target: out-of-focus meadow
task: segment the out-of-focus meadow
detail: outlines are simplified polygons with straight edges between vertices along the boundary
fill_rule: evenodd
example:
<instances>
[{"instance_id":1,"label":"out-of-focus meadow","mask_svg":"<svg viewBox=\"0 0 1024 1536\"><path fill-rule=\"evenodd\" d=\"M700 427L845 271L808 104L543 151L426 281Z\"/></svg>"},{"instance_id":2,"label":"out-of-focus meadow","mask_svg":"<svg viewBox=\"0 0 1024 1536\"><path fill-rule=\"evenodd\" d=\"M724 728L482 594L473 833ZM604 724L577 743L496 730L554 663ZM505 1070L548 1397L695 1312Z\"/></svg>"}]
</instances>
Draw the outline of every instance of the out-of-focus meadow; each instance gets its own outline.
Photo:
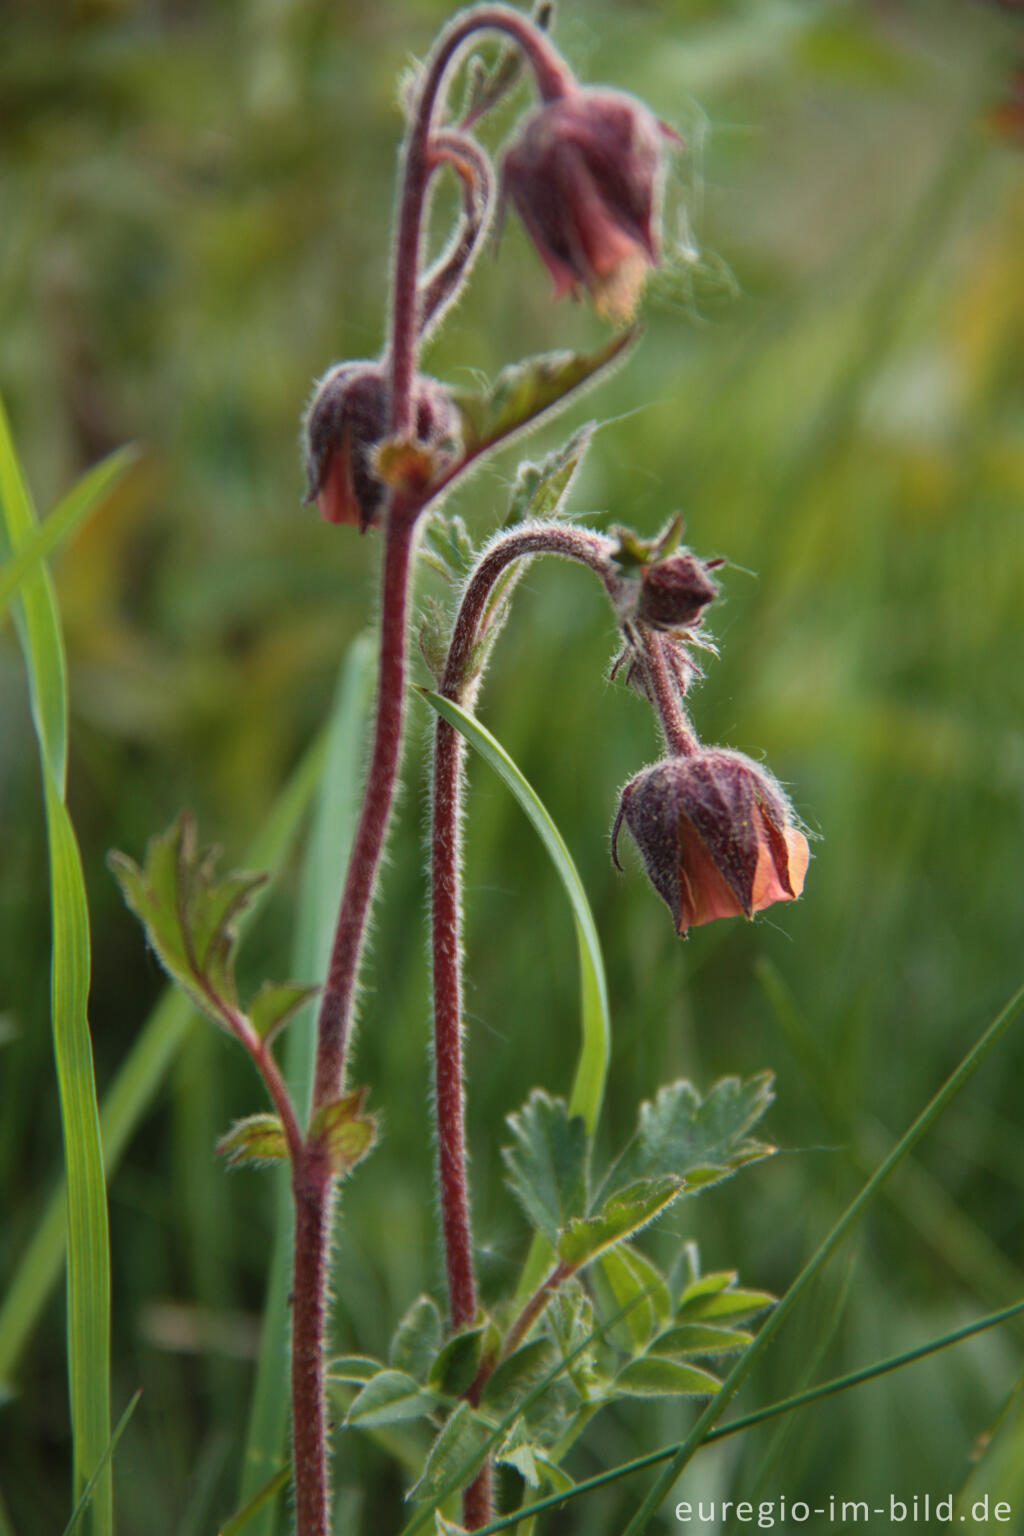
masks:
<instances>
[{"instance_id":1,"label":"out-of-focus meadow","mask_svg":"<svg viewBox=\"0 0 1024 1536\"><path fill-rule=\"evenodd\" d=\"M579 864L605 946L615 1028L606 1135L620 1141L640 1100L668 1078L777 1070L778 1101L767 1125L780 1155L673 1213L651 1240L660 1253L693 1236L706 1264L781 1293L867 1175L1021 980L1024 904L1024 137L1004 109L1024 41L1019 15L967 0L564 2L556 34L583 77L637 91L687 142L672 164L667 232L693 275L689 297L650 311L643 345L614 378L460 489L450 506L481 534L501 519L518 456L537 456L590 416L604 417L573 503L595 523L627 522L648 536L680 510L695 551L729 558L710 628L721 646L693 703L701 736L765 758L818 839L801 903L698 930L683 944L634 860L616 876L607 843L618 787L658 750L646 707L606 679L614 635L601 594L577 569L535 564L498 649L480 711L543 795ZM88 464L129 438L147 447L149 476L80 530L53 563L70 659L72 815L81 841L93 928L92 1028L99 1092L110 1085L164 984L103 863L111 846L134 853L184 805L238 863L329 709L341 660L370 617L379 539L321 523L302 503L297 425L313 379L337 358L373 356L382 342L400 75L449 12L438 0L24 3L0 19L0 387L39 507L44 511ZM138 1385L144 1395L114 1459L120 1530L133 1536L200 1536L234 1509L275 1210L269 1174L226 1174L212 1148L232 1117L261 1107L259 1084L238 1052L198 1021L185 1033L111 1182L115 1415ZM744 1410L920 1342L1024 1294L1024 1023L955 1102L745 1388ZM399 1314L422 1289L442 1295L431 1176L423 855L426 712L417 702L365 985L355 1080L369 1084L387 1134L346 1190L336 1286L336 1344L379 1355ZM473 765L467 836L470 1132L485 1295L517 1272L526 1231L501 1178L502 1119L537 1082L565 1091L578 1045L572 920L540 847L501 784ZM1024 1520L1024 1420L1014 1406L983 1460L971 1463L1021 1372L1021 1333L1008 1328L699 1456L685 1496L869 1500L990 1487ZM0 1083L0 1296L13 1282L61 1166L50 1027L45 825L22 661L10 623L0 633ZM13 1361L0 1429L0 1524L21 1536L61 1530L70 1510L63 1302L57 1285ZM605 331L586 308L555 307L540 263L511 218L426 364L457 384L534 350L596 343ZM345 1532L398 1529L402 1481L380 1445L348 1434L338 1470ZM580 1477L679 1438L695 1410L676 1402L600 1416L569 1468ZM246 974L290 972L300 845L244 949ZM550 1529L615 1533L640 1500L637 1478L571 1506Z\"/></svg>"}]
</instances>

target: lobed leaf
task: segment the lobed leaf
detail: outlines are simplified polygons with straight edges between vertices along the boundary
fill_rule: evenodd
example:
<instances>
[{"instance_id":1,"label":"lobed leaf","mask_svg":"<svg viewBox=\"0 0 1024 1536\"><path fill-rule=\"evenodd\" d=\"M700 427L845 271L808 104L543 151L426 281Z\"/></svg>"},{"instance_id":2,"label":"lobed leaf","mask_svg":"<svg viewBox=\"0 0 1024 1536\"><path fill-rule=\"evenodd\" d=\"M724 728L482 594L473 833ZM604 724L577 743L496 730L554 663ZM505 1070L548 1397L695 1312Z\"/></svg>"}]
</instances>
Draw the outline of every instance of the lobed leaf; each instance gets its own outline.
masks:
<instances>
[{"instance_id":1,"label":"lobed leaf","mask_svg":"<svg viewBox=\"0 0 1024 1536\"><path fill-rule=\"evenodd\" d=\"M690 1188L716 1180L747 1162L769 1155L774 1149L746 1138L746 1134L772 1103L772 1075L764 1072L744 1082L734 1077L723 1078L702 1099L689 1082L682 1080L661 1088L653 1101L641 1105L636 1133L606 1175L601 1192L601 1199L641 1179L666 1177L688 1178Z\"/></svg>"},{"instance_id":2,"label":"lobed leaf","mask_svg":"<svg viewBox=\"0 0 1024 1536\"><path fill-rule=\"evenodd\" d=\"M525 520L557 517L561 511L573 481L595 431L595 422L588 422L538 464L523 462L518 469L511 496L509 510L503 526L507 528Z\"/></svg>"},{"instance_id":3,"label":"lobed leaf","mask_svg":"<svg viewBox=\"0 0 1024 1536\"><path fill-rule=\"evenodd\" d=\"M586 1213L588 1140L584 1121L581 1115L569 1116L564 1100L553 1098L541 1089L534 1089L524 1108L506 1118L515 1142L502 1150L508 1183L531 1223L553 1245L570 1222Z\"/></svg>"},{"instance_id":4,"label":"lobed leaf","mask_svg":"<svg viewBox=\"0 0 1024 1536\"><path fill-rule=\"evenodd\" d=\"M234 1122L231 1128L217 1143L216 1150L228 1158L229 1166L237 1167L249 1164L260 1166L287 1159L288 1150L282 1123L278 1115L268 1112L261 1112Z\"/></svg>"},{"instance_id":5,"label":"lobed leaf","mask_svg":"<svg viewBox=\"0 0 1024 1536\"><path fill-rule=\"evenodd\" d=\"M368 1381L350 1406L345 1421L348 1426L367 1429L429 1416L439 1404L437 1395L424 1389L415 1379L400 1371L385 1368Z\"/></svg>"},{"instance_id":6,"label":"lobed leaf","mask_svg":"<svg viewBox=\"0 0 1024 1536\"><path fill-rule=\"evenodd\" d=\"M425 1380L431 1365L442 1347L443 1323L439 1308L431 1296L423 1295L414 1301L401 1320L392 1340L389 1355L390 1364L396 1369L403 1371L419 1380Z\"/></svg>"},{"instance_id":7,"label":"lobed leaf","mask_svg":"<svg viewBox=\"0 0 1024 1536\"><path fill-rule=\"evenodd\" d=\"M539 355L503 369L486 389L480 392L452 391L452 398L461 418L465 464L512 435L558 404L622 357L639 333L632 330L615 336L598 349L588 353L561 351Z\"/></svg>"},{"instance_id":8,"label":"lobed leaf","mask_svg":"<svg viewBox=\"0 0 1024 1536\"><path fill-rule=\"evenodd\" d=\"M309 1130L310 1138L322 1140L335 1173L345 1177L356 1164L364 1159L372 1149L376 1138L376 1116L362 1112L367 1091L364 1087L346 1092L341 1098L322 1106L312 1118Z\"/></svg>"},{"instance_id":9,"label":"lobed leaf","mask_svg":"<svg viewBox=\"0 0 1024 1536\"><path fill-rule=\"evenodd\" d=\"M609 1198L596 1214L572 1220L559 1237L556 1247L559 1259L576 1270L589 1263L600 1254L621 1242L651 1222L679 1197L685 1187L682 1181L670 1177L653 1180L642 1180Z\"/></svg>"}]
</instances>

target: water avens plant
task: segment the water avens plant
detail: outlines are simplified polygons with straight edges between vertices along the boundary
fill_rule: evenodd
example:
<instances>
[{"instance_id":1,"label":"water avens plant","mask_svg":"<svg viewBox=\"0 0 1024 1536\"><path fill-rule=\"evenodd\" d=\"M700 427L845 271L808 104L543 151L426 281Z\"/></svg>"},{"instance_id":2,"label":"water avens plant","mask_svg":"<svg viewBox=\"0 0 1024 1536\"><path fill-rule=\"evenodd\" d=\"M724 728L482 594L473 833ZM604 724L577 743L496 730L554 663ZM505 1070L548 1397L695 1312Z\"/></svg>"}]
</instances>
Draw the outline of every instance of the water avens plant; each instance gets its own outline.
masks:
<instances>
[{"instance_id":1,"label":"water avens plant","mask_svg":"<svg viewBox=\"0 0 1024 1536\"><path fill-rule=\"evenodd\" d=\"M737 1288L732 1274L701 1275L694 1250L666 1276L632 1240L673 1204L770 1150L748 1134L772 1097L768 1077L722 1080L702 1098L688 1082L671 1083L641 1107L634 1136L602 1173L591 1153L607 1061L607 1002L589 913L585 911L595 1030L585 1039L576 1088L569 1103L538 1089L509 1121L508 1182L534 1231L534 1244L515 1294L480 1305L466 1155L461 857L465 736L489 748L471 713L525 564L546 553L579 563L602 583L620 641L612 673L651 703L666 751L623 788L611 850L624 823L679 932L718 918L753 913L801 895L809 849L783 791L767 770L731 749L701 745L685 706L721 561L700 559L682 545L678 518L649 540L622 526L603 533L564 520L566 501L592 432L585 427L541 463L521 466L503 529L480 549L441 509L444 495L468 468L620 360L637 335L631 324L650 267L659 263L666 159L679 142L644 103L612 88L581 85L547 33L550 15L485 4L462 12L444 29L404 95L407 115L390 270L390 329L380 357L334 364L318 384L303 424L308 495L326 519L382 541L377 690L369 764L326 975L319 984L268 982L243 1006L234 979L236 924L262 877L218 874L187 813L151 842L142 867L117 854L111 862L161 961L193 1003L244 1047L263 1081L271 1107L232 1126L219 1145L231 1162L288 1162L295 1213L291 1301L291 1475L297 1536L328 1536L332 1526L329 1391L346 1399L349 1432L424 1420L434 1439L414 1487L412 1528L479 1530L496 1515L496 1464L512 1469L524 1489L568 1487L561 1463L594 1414L617 1397L710 1396L719 1382L707 1363L750 1342L739 1323L770 1305L770 1296ZM418 638L436 680L430 850L436 1146L440 1220L448 1288L447 1316L426 1296L399 1322L388 1362L330 1358L328 1281L339 1186L373 1147L377 1122L347 1077L361 959L400 767L408 690L411 573L424 534L457 591L451 617L425 616ZM467 394L419 372L420 348L462 292L498 209L517 212L560 294L586 298L617 329L593 354L551 353L512 365L487 389ZM278 1033L319 992L310 1114L295 1103L273 1053ZM540 98L511 134L496 168L476 128L526 69ZM436 178L448 171L459 183L462 211L447 248L424 270L425 220ZM503 48L489 69L477 49L498 37ZM456 75L465 83L460 111L449 106ZM507 767L523 798L533 792Z\"/></svg>"}]
</instances>

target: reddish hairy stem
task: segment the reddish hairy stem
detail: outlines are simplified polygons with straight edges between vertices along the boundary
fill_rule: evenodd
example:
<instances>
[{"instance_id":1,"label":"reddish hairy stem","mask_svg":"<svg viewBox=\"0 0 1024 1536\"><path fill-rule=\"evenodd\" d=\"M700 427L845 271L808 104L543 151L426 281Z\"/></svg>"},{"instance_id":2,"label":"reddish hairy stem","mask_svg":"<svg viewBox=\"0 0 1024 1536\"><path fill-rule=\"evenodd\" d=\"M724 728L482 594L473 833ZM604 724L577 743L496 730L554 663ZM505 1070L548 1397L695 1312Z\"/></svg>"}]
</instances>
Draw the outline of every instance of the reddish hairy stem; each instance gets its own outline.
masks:
<instances>
[{"instance_id":1,"label":"reddish hairy stem","mask_svg":"<svg viewBox=\"0 0 1024 1536\"><path fill-rule=\"evenodd\" d=\"M292 1183L295 1208L294 1256L292 1303L292 1432L295 1509L297 1536L330 1536L328 1429L324 1386L326 1308L333 1201L330 1168L316 1148L309 1148L294 1166Z\"/></svg>"},{"instance_id":2,"label":"reddish hairy stem","mask_svg":"<svg viewBox=\"0 0 1024 1536\"><path fill-rule=\"evenodd\" d=\"M656 710L668 750L680 756L692 755L698 748L698 742L681 701L678 684L665 658L666 638L658 632L643 628L643 667L648 686L649 697Z\"/></svg>"},{"instance_id":3,"label":"reddish hairy stem","mask_svg":"<svg viewBox=\"0 0 1024 1536\"><path fill-rule=\"evenodd\" d=\"M511 1354L525 1338L530 1329L540 1316L558 1287L574 1273L576 1266L561 1260L528 1299L506 1337L502 1353L503 1359Z\"/></svg>"},{"instance_id":4,"label":"reddish hairy stem","mask_svg":"<svg viewBox=\"0 0 1024 1536\"><path fill-rule=\"evenodd\" d=\"M403 727L408 593L416 508L403 505L396 496L388 516L382 576L380 657L375 732L360 818L353 845L317 1023L317 1054L313 1104L317 1108L337 1097L342 1090L355 987L367 916L391 807L400 754Z\"/></svg>"},{"instance_id":5,"label":"reddish hairy stem","mask_svg":"<svg viewBox=\"0 0 1024 1536\"><path fill-rule=\"evenodd\" d=\"M481 5L457 17L438 39L426 63L403 153L401 172L402 189L394 251L391 330L389 356L392 408L392 430L395 436L405 435L411 427L412 386L416 368L418 335L416 298L422 224L431 164L429 141L434 109L445 74L459 48L475 31L488 30L507 33L520 45L532 65L542 99L549 100L565 93L575 83L569 69L541 30L520 13L500 5Z\"/></svg>"}]
</instances>

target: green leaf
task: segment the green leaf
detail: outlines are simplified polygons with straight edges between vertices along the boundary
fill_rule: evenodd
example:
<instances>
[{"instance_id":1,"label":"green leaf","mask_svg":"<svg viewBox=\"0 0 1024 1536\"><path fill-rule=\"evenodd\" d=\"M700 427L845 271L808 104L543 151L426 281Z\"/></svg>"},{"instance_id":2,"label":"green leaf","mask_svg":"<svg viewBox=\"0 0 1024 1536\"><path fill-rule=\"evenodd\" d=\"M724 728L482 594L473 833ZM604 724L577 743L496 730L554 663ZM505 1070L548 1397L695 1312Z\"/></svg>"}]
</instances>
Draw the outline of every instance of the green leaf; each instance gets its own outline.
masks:
<instances>
[{"instance_id":1,"label":"green leaf","mask_svg":"<svg viewBox=\"0 0 1024 1536\"><path fill-rule=\"evenodd\" d=\"M661 1334L649 1345L648 1353L678 1359L692 1357L714 1357L745 1348L752 1340L752 1335L744 1331L721 1327L690 1323L672 1327Z\"/></svg>"},{"instance_id":2,"label":"green leaf","mask_svg":"<svg viewBox=\"0 0 1024 1536\"><path fill-rule=\"evenodd\" d=\"M591 1262L599 1254L621 1242L651 1222L679 1197L685 1188L682 1181L670 1178L642 1180L611 1197L595 1215L573 1220L559 1238L556 1250L561 1261L578 1269Z\"/></svg>"},{"instance_id":3,"label":"green leaf","mask_svg":"<svg viewBox=\"0 0 1024 1536\"><path fill-rule=\"evenodd\" d=\"M595 422L588 422L538 464L523 462L518 469L511 496L509 510L503 526L509 528L525 520L557 517L561 511L579 466L588 448L595 429Z\"/></svg>"},{"instance_id":4,"label":"green leaf","mask_svg":"<svg viewBox=\"0 0 1024 1536\"><path fill-rule=\"evenodd\" d=\"M494 1457L496 1462L513 1467L531 1488L538 1488L540 1480L537 1462L537 1448L526 1426L521 1420L517 1420L509 1433L495 1450Z\"/></svg>"},{"instance_id":5,"label":"green leaf","mask_svg":"<svg viewBox=\"0 0 1024 1536\"><path fill-rule=\"evenodd\" d=\"M614 1380L609 1391L614 1395L644 1397L665 1396L712 1396L722 1384L713 1374L698 1367L684 1364L674 1360L645 1356L636 1359L627 1364Z\"/></svg>"},{"instance_id":6,"label":"green leaf","mask_svg":"<svg viewBox=\"0 0 1024 1536\"><path fill-rule=\"evenodd\" d=\"M470 1482L481 1464L492 1437L492 1430L467 1402L461 1400L442 1428L428 1456L422 1476L406 1496L407 1500L427 1500L455 1492Z\"/></svg>"},{"instance_id":7,"label":"green leaf","mask_svg":"<svg viewBox=\"0 0 1024 1536\"><path fill-rule=\"evenodd\" d=\"M63 1536L74 1536L80 1525L83 1516L91 1503L100 1480L112 1460L118 1444L133 1414L141 1396L141 1387L133 1395L120 1418L98 1464L89 1479L63 1532Z\"/></svg>"},{"instance_id":8,"label":"green leaf","mask_svg":"<svg viewBox=\"0 0 1024 1536\"><path fill-rule=\"evenodd\" d=\"M329 1361L327 1372L328 1380L339 1383L363 1385L383 1372L385 1368L381 1362L369 1357L352 1355L337 1357Z\"/></svg>"},{"instance_id":9,"label":"green leaf","mask_svg":"<svg viewBox=\"0 0 1024 1536\"><path fill-rule=\"evenodd\" d=\"M443 1325L439 1307L429 1295L422 1295L412 1303L400 1322L392 1340L389 1355L390 1364L396 1369L403 1371L419 1380L424 1380L442 1345Z\"/></svg>"},{"instance_id":10,"label":"green leaf","mask_svg":"<svg viewBox=\"0 0 1024 1536\"><path fill-rule=\"evenodd\" d=\"M345 1177L356 1164L364 1159L372 1149L376 1138L376 1116L362 1112L367 1090L363 1087L346 1093L337 1100L322 1106L313 1117L309 1130L310 1137L323 1140L332 1167L337 1174Z\"/></svg>"},{"instance_id":11,"label":"green leaf","mask_svg":"<svg viewBox=\"0 0 1024 1536\"><path fill-rule=\"evenodd\" d=\"M219 1536L239 1536L243 1530L252 1530L253 1517L262 1512L268 1512L279 1493L289 1486L291 1479L291 1464L279 1469L256 1490L250 1499L227 1520L220 1528Z\"/></svg>"},{"instance_id":12,"label":"green leaf","mask_svg":"<svg viewBox=\"0 0 1024 1536\"><path fill-rule=\"evenodd\" d=\"M566 1373L578 1395L585 1400L593 1395L592 1389L600 1379L595 1369L596 1345L594 1310L590 1297L579 1280L571 1279L562 1284L551 1298L545 1312L545 1321L557 1344L563 1360L567 1361Z\"/></svg>"},{"instance_id":13,"label":"green leaf","mask_svg":"<svg viewBox=\"0 0 1024 1536\"><path fill-rule=\"evenodd\" d=\"M502 1156L507 1168L507 1182L533 1225L553 1245L561 1232L573 1219L585 1215L587 1199L587 1135L583 1118L578 1115L570 1117L563 1100L552 1098L540 1089L534 1089L523 1109L506 1117L514 1138L514 1145L503 1149Z\"/></svg>"},{"instance_id":14,"label":"green leaf","mask_svg":"<svg viewBox=\"0 0 1024 1536\"><path fill-rule=\"evenodd\" d=\"M169 986L142 1028L102 1101L101 1125L106 1172L109 1179L196 1017L185 996ZM38 1317L62 1271L66 1237L66 1186L60 1182L46 1203L34 1233L20 1261L0 1307L0 1381L12 1372ZM250 851L251 862L278 866L284 857L313 790L322 760L322 742L313 745L280 795Z\"/></svg>"},{"instance_id":15,"label":"green leaf","mask_svg":"<svg viewBox=\"0 0 1024 1536\"><path fill-rule=\"evenodd\" d=\"M430 1367L427 1377L428 1386L434 1391L448 1397L458 1397L471 1386L477 1375L482 1360L486 1334L490 1331L489 1324L480 1324L458 1333L443 1346Z\"/></svg>"},{"instance_id":16,"label":"green leaf","mask_svg":"<svg viewBox=\"0 0 1024 1536\"><path fill-rule=\"evenodd\" d=\"M347 1413L346 1422L349 1426L366 1429L429 1416L439 1404L437 1395L424 1389L415 1379L400 1371L385 1369L369 1381L358 1394Z\"/></svg>"},{"instance_id":17,"label":"green leaf","mask_svg":"<svg viewBox=\"0 0 1024 1536\"><path fill-rule=\"evenodd\" d=\"M234 1122L231 1128L217 1143L216 1151L227 1157L230 1166L263 1165L288 1158L288 1150L281 1119L275 1114L267 1112L256 1114Z\"/></svg>"},{"instance_id":18,"label":"green leaf","mask_svg":"<svg viewBox=\"0 0 1024 1536\"><path fill-rule=\"evenodd\" d=\"M768 1292L729 1287L722 1290L692 1294L694 1287L686 1288L676 1310L677 1319L692 1322L699 1320L728 1319L738 1321L760 1312L775 1304L776 1298Z\"/></svg>"},{"instance_id":19,"label":"green leaf","mask_svg":"<svg viewBox=\"0 0 1024 1536\"><path fill-rule=\"evenodd\" d=\"M488 388L482 392L452 391L452 397L461 417L466 463L535 420L542 414L558 405L569 395L595 379L598 374L622 358L638 333L634 329L615 336L591 353L554 352L537 356L503 369Z\"/></svg>"},{"instance_id":20,"label":"green leaf","mask_svg":"<svg viewBox=\"0 0 1024 1536\"><path fill-rule=\"evenodd\" d=\"M606 978L596 925L578 873L560 833L537 794L500 743L477 720L454 703L429 690L419 690L428 704L454 726L505 782L538 832L565 890L574 917L579 955L582 1039L580 1056L569 1101L569 1116L582 1115L588 1134L593 1133L600 1111L610 1050L610 1021Z\"/></svg>"},{"instance_id":21,"label":"green leaf","mask_svg":"<svg viewBox=\"0 0 1024 1536\"><path fill-rule=\"evenodd\" d=\"M528 1392L553 1371L557 1360L557 1352L551 1340L542 1336L531 1340L521 1346L499 1364L488 1379L480 1398L480 1409L489 1411L499 1419L503 1418L519 1405Z\"/></svg>"},{"instance_id":22,"label":"green leaf","mask_svg":"<svg viewBox=\"0 0 1024 1536\"><path fill-rule=\"evenodd\" d=\"M595 1284L606 1294L600 1296L605 1312L618 1312L628 1307L622 1322L609 1334L617 1342L625 1337L627 1349L642 1349L671 1316L671 1299L665 1278L653 1263L629 1244L623 1243L603 1255L594 1277Z\"/></svg>"},{"instance_id":23,"label":"green leaf","mask_svg":"<svg viewBox=\"0 0 1024 1536\"><path fill-rule=\"evenodd\" d=\"M689 1189L716 1180L744 1163L769 1155L773 1148L745 1139L746 1133L772 1103L772 1074L764 1072L744 1082L732 1076L718 1081L703 1100L685 1079L661 1088L655 1099L641 1105L636 1133L604 1179L600 1199L641 1179L670 1176L687 1180Z\"/></svg>"},{"instance_id":24,"label":"green leaf","mask_svg":"<svg viewBox=\"0 0 1024 1536\"><path fill-rule=\"evenodd\" d=\"M222 1028L231 1029L230 1013L238 1003L233 971L239 919L252 902L256 892L266 881L267 875L236 872L217 878L214 873L216 851L198 848L194 821L188 812L182 812L166 832L150 839L142 868L118 852L108 855L109 866L120 884L127 903L145 925L149 941L170 977L186 992L195 1007Z\"/></svg>"},{"instance_id":25,"label":"green leaf","mask_svg":"<svg viewBox=\"0 0 1024 1536\"><path fill-rule=\"evenodd\" d=\"M317 986L291 982L281 983L266 981L248 1005L247 1016L262 1040L269 1043L320 990Z\"/></svg>"},{"instance_id":26,"label":"green leaf","mask_svg":"<svg viewBox=\"0 0 1024 1536\"><path fill-rule=\"evenodd\" d=\"M89 918L80 854L65 803L68 708L63 641L53 587L45 564L34 564L21 578L12 609L27 671L31 712L39 747L49 850L51 911L51 1019L67 1182L67 1349L73 1449L73 1489L77 1496L98 1467L90 1519L94 1536L110 1536L113 1521L111 1468L102 1459L110 1443L110 1262L105 1180L87 1008L91 961ZM35 515L10 434L6 415L0 402L0 555L18 554L36 531Z\"/></svg>"},{"instance_id":27,"label":"green leaf","mask_svg":"<svg viewBox=\"0 0 1024 1536\"><path fill-rule=\"evenodd\" d=\"M17 551L0 568L0 612L6 607L23 581L86 517L93 516L125 490L125 480L140 464L142 456L138 448L127 446L116 451L86 472L48 515L42 523L18 542ZM9 541L0 539L0 549Z\"/></svg>"}]
</instances>

